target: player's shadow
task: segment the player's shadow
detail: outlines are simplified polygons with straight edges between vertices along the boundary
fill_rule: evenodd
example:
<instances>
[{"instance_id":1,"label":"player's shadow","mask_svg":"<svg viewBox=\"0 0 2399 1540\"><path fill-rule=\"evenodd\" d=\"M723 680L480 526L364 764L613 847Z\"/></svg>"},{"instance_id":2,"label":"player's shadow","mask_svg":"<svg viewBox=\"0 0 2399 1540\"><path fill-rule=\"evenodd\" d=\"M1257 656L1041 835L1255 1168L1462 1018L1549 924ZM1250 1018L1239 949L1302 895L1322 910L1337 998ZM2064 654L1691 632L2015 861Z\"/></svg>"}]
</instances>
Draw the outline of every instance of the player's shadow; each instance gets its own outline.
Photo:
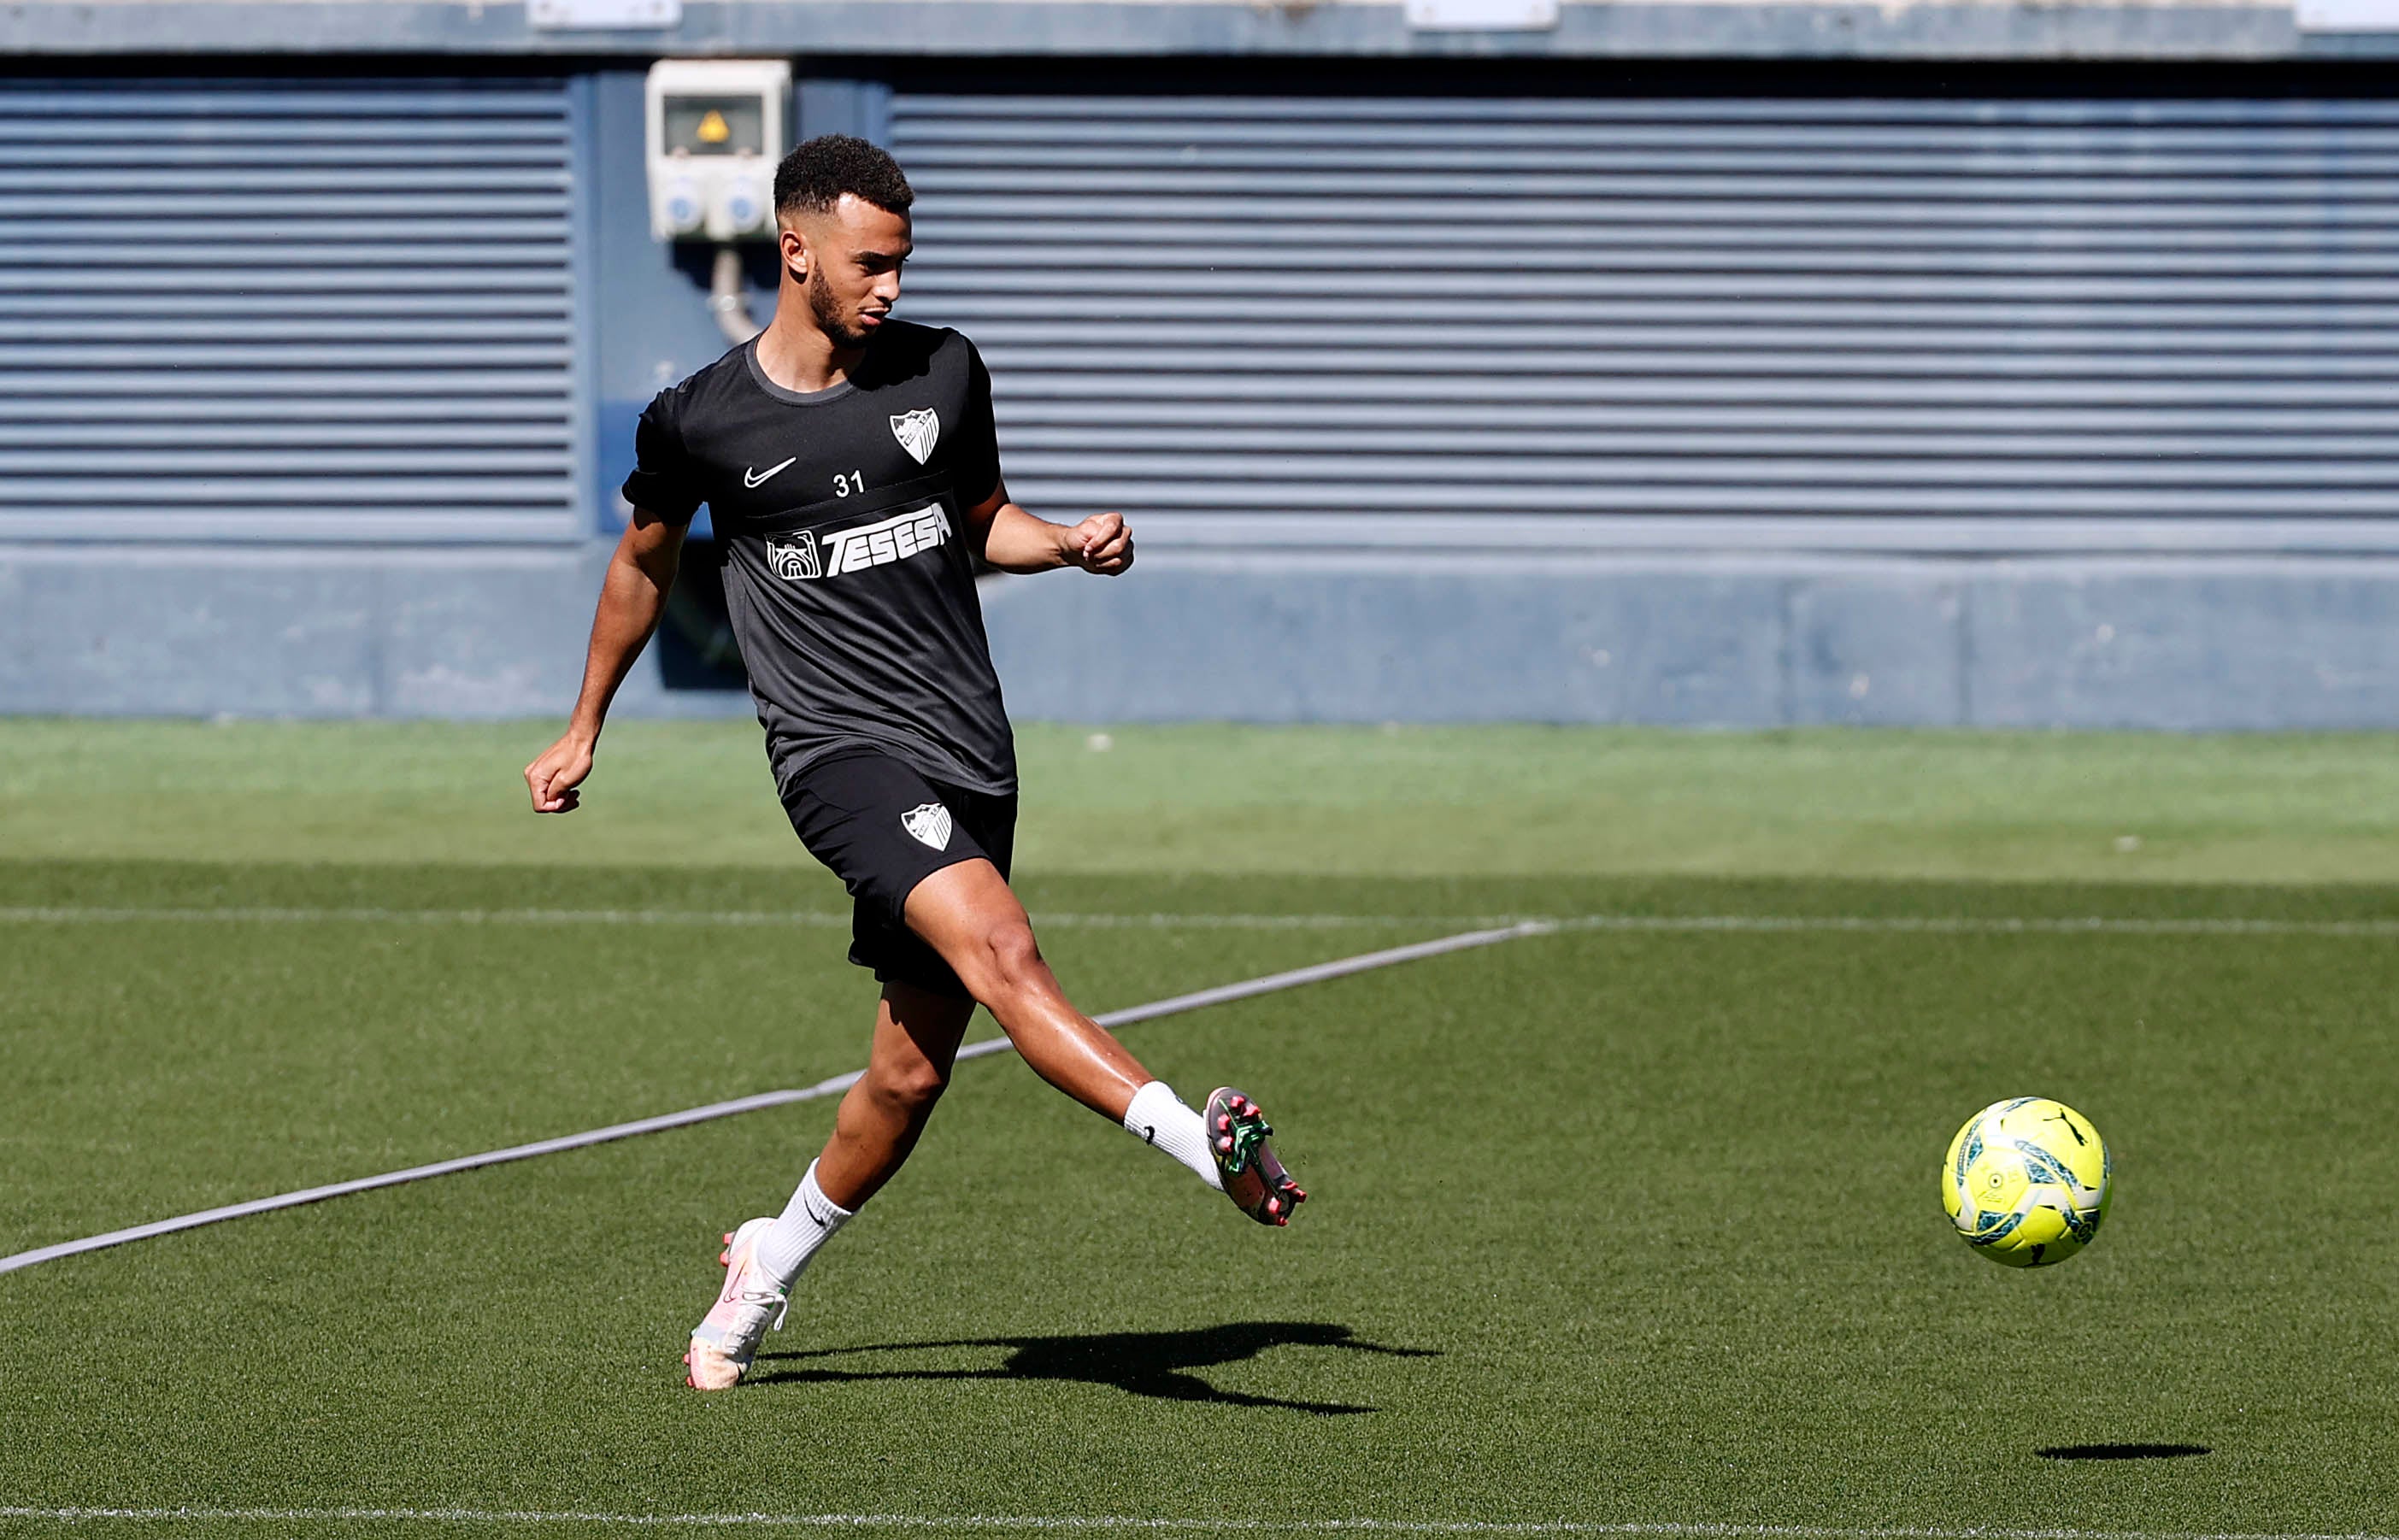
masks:
<instances>
[{"instance_id":1,"label":"player's shadow","mask_svg":"<svg viewBox=\"0 0 2399 1540\"><path fill-rule=\"evenodd\" d=\"M1289 1399L1218 1389L1195 1371L1246 1360L1276 1346L1324 1347L1403 1358L1439 1357L1437 1350L1389 1346L1357 1340L1347 1326L1321 1323L1241 1322L1187 1331L994 1338L878 1344L760 1355L760 1362L792 1363L868 1354L981 1348L1007 1349L1010 1356L996 1368L854 1370L818 1367L784 1368L749 1377L752 1385L789 1383L840 1384L896 1380L1000 1380L1087 1383L1156 1398L1296 1411L1320 1415L1361 1414L1377 1410L1374 1407Z\"/></svg>"},{"instance_id":2,"label":"player's shadow","mask_svg":"<svg viewBox=\"0 0 2399 1540\"><path fill-rule=\"evenodd\" d=\"M2184 1443L2096 1443L2043 1448L2036 1452L2040 1458L2064 1461L2106 1461L2167 1459L2206 1455L2212 1452L2208 1447Z\"/></svg>"}]
</instances>

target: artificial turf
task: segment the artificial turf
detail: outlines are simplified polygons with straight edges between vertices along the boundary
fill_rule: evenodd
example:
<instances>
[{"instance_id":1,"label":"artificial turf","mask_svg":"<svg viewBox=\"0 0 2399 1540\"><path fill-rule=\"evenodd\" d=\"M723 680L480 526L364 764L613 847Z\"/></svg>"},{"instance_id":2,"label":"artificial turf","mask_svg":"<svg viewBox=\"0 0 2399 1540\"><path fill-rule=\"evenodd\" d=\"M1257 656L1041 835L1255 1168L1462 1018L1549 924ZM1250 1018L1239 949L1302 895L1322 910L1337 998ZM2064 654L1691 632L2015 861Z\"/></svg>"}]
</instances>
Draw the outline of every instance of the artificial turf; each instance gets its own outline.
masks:
<instances>
[{"instance_id":1,"label":"artificial turf","mask_svg":"<svg viewBox=\"0 0 2399 1540\"><path fill-rule=\"evenodd\" d=\"M1145 872L1028 870L1023 885L1063 978L1095 1010L1515 915L1852 917L1854 930L1567 929L1132 1028L1134 1050L1189 1095L1235 1078L1274 1111L1284 1154L1316 1196L1290 1232L1266 1232L1007 1059L968 1066L903 1177L824 1253L751 1386L712 1398L680 1385L681 1335L706 1303L715 1233L779 1201L832 1115L818 1102L233 1223L0 1276L0 1533L51 1533L74 1507L151 1512L75 1528L156 1535L549 1534L603 1528L492 1513L1173 1519L1209 1527L1382 1520L2392 1534L2399 1509L2399 886L2378 882L2370 839L2341 884L2300 881L2319 828L2373 828L2389 808L2329 808L2250 884L2144 883L2095 872L2017 806L2063 869L2004 884L1817 873L1549 872L1452 845L1442 873L1264 874L1198 861ZM0 1253L243 1197L821 1077L859 1062L871 983L842 964L837 926L838 891L795 863L426 858L236 821L142 860L95 817L0 859ZM2028 1090L2072 1102L2114 1141L2121 1187L2098 1243L2070 1264L2024 1275L1974 1258L1940 1216L1933 1169L1955 1125L1990 1100ZM1598 734L1585 745L1737 786L1786 741ZM161 796L290 796L291 728L202 729L251 748ZM2186 745L2179 786L2250 778L2251 842L2276 839L2271 740ZM2282 930L1920 930L1907 921L1970 918L2284 921ZM1864 820L1889 742L1833 736L1803 745ZM13 828L70 817L31 751L10 760L14 723L0 734ZM2150 827L2230 829L2222 798L2159 794ZM1096 792L1029 777L1028 817L1068 826ZM439 769L476 729L413 735L428 797L454 796ZM1594 793L1556 837L1603 846L1610 772ZM2075 739L1999 744L2071 782ZM2147 745L2101 739L2088 779L2107 782ZM2329 741L2351 777L2381 774L2362 739ZM1147 805L1127 772L1098 803L1125 818ZM1390 785L1363 735L1349 782ZM1421 798L1382 805L1399 843ZM1948 825L1887 814L1929 846Z\"/></svg>"},{"instance_id":2,"label":"artificial turf","mask_svg":"<svg viewBox=\"0 0 2399 1540\"><path fill-rule=\"evenodd\" d=\"M1579 877L1599 872L2157 882L2399 883L2399 749L2384 735L2163 736L1818 729L1757 735L1528 726L1248 728L1221 724L1090 728L1028 723L1018 731L1026 790L1019 862L1037 873ZM620 723L604 736L581 817L528 817L520 771L554 736L558 723L240 723L50 721L0 720L0 850L10 858L791 868L795 849L774 796L754 722Z\"/></svg>"}]
</instances>

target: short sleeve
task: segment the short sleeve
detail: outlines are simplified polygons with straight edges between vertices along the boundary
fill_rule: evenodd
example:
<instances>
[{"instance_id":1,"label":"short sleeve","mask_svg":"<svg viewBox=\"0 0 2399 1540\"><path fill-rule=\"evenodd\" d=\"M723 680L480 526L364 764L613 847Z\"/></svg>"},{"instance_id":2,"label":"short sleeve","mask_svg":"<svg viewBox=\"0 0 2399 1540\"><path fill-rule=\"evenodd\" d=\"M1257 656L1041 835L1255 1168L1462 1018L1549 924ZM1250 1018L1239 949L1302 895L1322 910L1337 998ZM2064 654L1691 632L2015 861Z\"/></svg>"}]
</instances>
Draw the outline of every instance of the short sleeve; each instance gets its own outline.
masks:
<instances>
[{"instance_id":1,"label":"short sleeve","mask_svg":"<svg viewBox=\"0 0 2399 1540\"><path fill-rule=\"evenodd\" d=\"M705 497L696 466L685 450L677 411L679 402L674 390L661 391L642 413L635 429L636 466L620 489L626 503L678 523L689 521Z\"/></svg>"},{"instance_id":2,"label":"short sleeve","mask_svg":"<svg viewBox=\"0 0 2399 1540\"><path fill-rule=\"evenodd\" d=\"M956 492L967 507L977 506L1002 483L989 373L978 352L968 343L968 383L963 415L955 441L953 471Z\"/></svg>"}]
</instances>

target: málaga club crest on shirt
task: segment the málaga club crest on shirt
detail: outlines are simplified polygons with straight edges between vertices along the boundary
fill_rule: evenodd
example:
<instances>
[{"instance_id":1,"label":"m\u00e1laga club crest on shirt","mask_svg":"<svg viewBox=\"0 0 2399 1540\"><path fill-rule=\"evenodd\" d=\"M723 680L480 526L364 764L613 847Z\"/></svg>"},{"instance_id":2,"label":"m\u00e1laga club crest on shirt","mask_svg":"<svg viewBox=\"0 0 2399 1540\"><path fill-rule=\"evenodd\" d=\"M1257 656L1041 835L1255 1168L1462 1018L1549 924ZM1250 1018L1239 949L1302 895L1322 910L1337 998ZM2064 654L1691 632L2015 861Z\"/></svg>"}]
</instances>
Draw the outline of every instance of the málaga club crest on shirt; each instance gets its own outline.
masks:
<instances>
[{"instance_id":1,"label":"m\u00e1laga club crest on shirt","mask_svg":"<svg viewBox=\"0 0 2399 1540\"><path fill-rule=\"evenodd\" d=\"M920 465L927 464L939 438L940 426L937 412L928 408L889 416L889 420L895 438L901 447Z\"/></svg>"}]
</instances>

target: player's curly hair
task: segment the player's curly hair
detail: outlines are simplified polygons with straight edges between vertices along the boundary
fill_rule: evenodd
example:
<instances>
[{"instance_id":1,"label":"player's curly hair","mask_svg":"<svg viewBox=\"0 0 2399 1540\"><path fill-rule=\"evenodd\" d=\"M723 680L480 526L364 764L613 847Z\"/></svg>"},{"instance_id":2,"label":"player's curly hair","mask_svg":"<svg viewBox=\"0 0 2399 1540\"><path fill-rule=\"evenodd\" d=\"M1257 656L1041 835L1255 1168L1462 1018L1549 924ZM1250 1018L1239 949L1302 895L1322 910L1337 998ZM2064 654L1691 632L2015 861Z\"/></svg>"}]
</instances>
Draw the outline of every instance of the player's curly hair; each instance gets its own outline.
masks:
<instances>
[{"instance_id":1,"label":"player's curly hair","mask_svg":"<svg viewBox=\"0 0 2399 1540\"><path fill-rule=\"evenodd\" d=\"M826 134L804 142L779 162L773 185L777 212L829 212L846 193L892 213L905 212L914 201L913 190L898 165L885 150L866 141L847 135Z\"/></svg>"}]
</instances>

